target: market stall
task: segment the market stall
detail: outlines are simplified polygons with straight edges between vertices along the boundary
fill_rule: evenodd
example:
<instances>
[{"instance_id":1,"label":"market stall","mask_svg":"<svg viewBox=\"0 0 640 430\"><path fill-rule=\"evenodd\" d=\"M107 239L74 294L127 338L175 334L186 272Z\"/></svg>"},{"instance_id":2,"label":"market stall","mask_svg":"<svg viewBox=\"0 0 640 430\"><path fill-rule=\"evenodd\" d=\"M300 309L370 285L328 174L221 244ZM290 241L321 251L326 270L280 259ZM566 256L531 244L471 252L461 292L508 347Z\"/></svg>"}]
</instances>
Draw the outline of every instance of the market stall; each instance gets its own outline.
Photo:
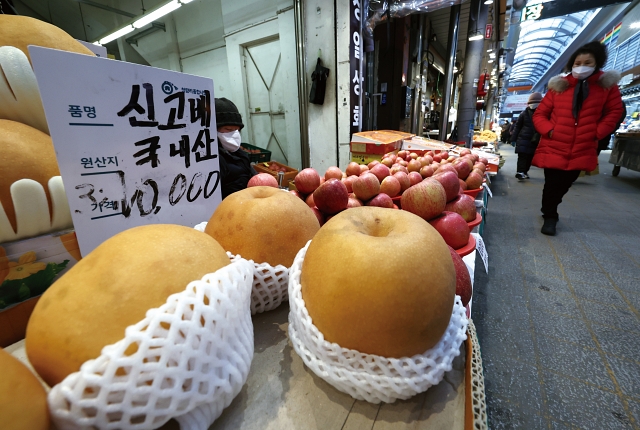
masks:
<instances>
[{"instance_id":1,"label":"market stall","mask_svg":"<svg viewBox=\"0 0 640 430\"><path fill-rule=\"evenodd\" d=\"M612 173L613 176L618 176L622 167L636 171L640 171L640 131L628 130L623 131L619 131L615 134L614 143L609 160L614 166Z\"/></svg>"}]
</instances>

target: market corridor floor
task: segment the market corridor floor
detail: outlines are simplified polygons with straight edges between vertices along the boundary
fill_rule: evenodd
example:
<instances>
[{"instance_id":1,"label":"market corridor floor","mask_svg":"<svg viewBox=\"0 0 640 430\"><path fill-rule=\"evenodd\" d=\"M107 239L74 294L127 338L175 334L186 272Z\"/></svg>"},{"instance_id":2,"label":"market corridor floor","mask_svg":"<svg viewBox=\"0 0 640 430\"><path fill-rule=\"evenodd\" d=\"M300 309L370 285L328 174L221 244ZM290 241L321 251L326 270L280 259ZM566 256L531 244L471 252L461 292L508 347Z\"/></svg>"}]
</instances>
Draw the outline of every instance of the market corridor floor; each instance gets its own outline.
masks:
<instances>
[{"instance_id":1,"label":"market corridor floor","mask_svg":"<svg viewBox=\"0 0 640 430\"><path fill-rule=\"evenodd\" d=\"M489 274L477 258L472 318L476 326L481 347L485 378L489 427L496 429L640 429L640 173L623 168L617 178L610 175L614 165L608 163L610 150L600 154L600 175L579 177L559 207L560 220L554 237L539 233L543 222L540 211L542 189L544 181L543 171L534 167L528 172L531 179L520 181L514 177L517 157L511 146L501 145L500 152L507 160L490 187L494 197L488 201L487 222L483 233L489 256Z\"/></svg>"}]
</instances>

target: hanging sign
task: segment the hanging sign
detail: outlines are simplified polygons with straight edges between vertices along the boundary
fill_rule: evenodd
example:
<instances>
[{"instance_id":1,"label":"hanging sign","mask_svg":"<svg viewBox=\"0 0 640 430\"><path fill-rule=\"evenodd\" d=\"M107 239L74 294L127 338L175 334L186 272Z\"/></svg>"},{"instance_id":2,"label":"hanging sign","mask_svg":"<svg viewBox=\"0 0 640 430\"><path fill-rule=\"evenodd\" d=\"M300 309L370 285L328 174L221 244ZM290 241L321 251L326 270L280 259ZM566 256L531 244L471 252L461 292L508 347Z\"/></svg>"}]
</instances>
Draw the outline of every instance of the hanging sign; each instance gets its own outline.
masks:
<instances>
[{"instance_id":1,"label":"hanging sign","mask_svg":"<svg viewBox=\"0 0 640 430\"><path fill-rule=\"evenodd\" d=\"M350 47L349 51L350 55L350 104L351 110L350 125L351 135L362 130L362 95L364 90L363 67L363 44L361 19L363 11L360 0L354 0L350 2Z\"/></svg>"},{"instance_id":2,"label":"hanging sign","mask_svg":"<svg viewBox=\"0 0 640 430\"><path fill-rule=\"evenodd\" d=\"M209 218L221 200L218 150L213 99L213 83L210 79L108 59L30 46L30 53L82 255L86 255L105 240L122 231L140 225L159 223L179 224L191 227Z\"/></svg>"}]
</instances>

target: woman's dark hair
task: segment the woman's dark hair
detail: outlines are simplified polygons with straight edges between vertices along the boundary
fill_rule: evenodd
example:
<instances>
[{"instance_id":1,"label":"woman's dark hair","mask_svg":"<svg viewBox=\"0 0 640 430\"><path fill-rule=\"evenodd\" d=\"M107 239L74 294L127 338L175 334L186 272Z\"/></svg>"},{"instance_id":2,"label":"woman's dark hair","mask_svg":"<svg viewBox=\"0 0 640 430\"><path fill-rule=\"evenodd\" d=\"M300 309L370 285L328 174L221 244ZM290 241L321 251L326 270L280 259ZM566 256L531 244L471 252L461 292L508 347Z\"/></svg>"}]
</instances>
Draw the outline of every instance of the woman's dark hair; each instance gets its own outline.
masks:
<instances>
[{"instance_id":1,"label":"woman's dark hair","mask_svg":"<svg viewBox=\"0 0 640 430\"><path fill-rule=\"evenodd\" d=\"M599 71L605 64L607 60L607 55L606 48L603 44L598 41L593 41L584 45L577 49L569 59L565 67L565 72L570 72L577 57L582 54L592 54L596 62L596 71Z\"/></svg>"}]
</instances>

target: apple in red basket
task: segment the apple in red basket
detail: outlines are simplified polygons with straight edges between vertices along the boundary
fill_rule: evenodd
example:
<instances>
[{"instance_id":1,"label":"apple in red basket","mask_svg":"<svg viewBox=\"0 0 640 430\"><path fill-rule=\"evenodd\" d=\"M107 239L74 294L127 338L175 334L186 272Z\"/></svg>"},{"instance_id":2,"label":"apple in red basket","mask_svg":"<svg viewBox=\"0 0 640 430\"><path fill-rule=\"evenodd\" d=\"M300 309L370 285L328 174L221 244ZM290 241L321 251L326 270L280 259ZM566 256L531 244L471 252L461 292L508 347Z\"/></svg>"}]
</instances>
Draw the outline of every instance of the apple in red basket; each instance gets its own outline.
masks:
<instances>
[{"instance_id":1,"label":"apple in red basket","mask_svg":"<svg viewBox=\"0 0 640 430\"><path fill-rule=\"evenodd\" d=\"M465 246L469 241L470 230L466 220L464 220L460 214L454 212L444 211L441 215L433 219L429 220L429 222L441 235L447 244L455 249L459 249Z\"/></svg>"},{"instance_id":2,"label":"apple in red basket","mask_svg":"<svg viewBox=\"0 0 640 430\"><path fill-rule=\"evenodd\" d=\"M381 193L380 193L367 202L366 201L366 206L374 206L386 208L392 209L394 205L392 199L387 194Z\"/></svg>"},{"instance_id":3,"label":"apple in red basket","mask_svg":"<svg viewBox=\"0 0 640 430\"><path fill-rule=\"evenodd\" d=\"M357 177L352 184L354 195L355 193L356 197L363 201L369 200L380 192L380 183L377 177L373 173L370 173Z\"/></svg>"},{"instance_id":4,"label":"apple in red basket","mask_svg":"<svg viewBox=\"0 0 640 430\"><path fill-rule=\"evenodd\" d=\"M460 150L460 155L462 156L466 155L471 154L471 150L467 148L464 148Z\"/></svg>"},{"instance_id":5,"label":"apple in red basket","mask_svg":"<svg viewBox=\"0 0 640 430\"><path fill-rule=\"evenodd\" d=\"M468 189L467 184L464 179L459 179L460 187L461 191L466 190Z\"/></svg>"},{"instance_id":6,"label":"apple in red basket","mask_svg":"<svg viewBox=\"0 0 640 430\"><path fill-rule=\"evenodd\" d=\"M467 187L471 190L480 188L482 185L483 180L482 176L477 173L472 171L469 175L466 180Z\"/></svg>"},{"instance_id":7,"label":"apple in red basket","mask_svg":"<svg viewBox=\"0 0 640 430\"><path fill-rule=\"evenodd\" d=\"M314 192L319 186L321 182L320 176L316 170L312 168L306 168L302 170L295 176L294 181L295 186L298 191L304 194L308 194Z\"/></svg>"},{"instance_id":8,"label":"apple in red basket","mask_svg":"<svg viewBox=\"0 0 640 430\"><path fill-rule=\"evenodd\" d=\"M401 171L393 173L393 177L394 177L399 181L401 188L400 193L402 193L411 186L411 183L409 179L407 174L404 172Z\"/></svg>"},{"instance_id":9,"label":"apple in red basket","mask_svg":"<svg viewBox=\"0 0 640 430\"><path fill-rule=\"evenodd\" d=\"M442 160L443 159L447 159L449 158L449 154L448 151L443 151L439 154Z\"/></svg>"},{"instance_id":10,"label":"apple in red basket","mask_svg":"<svg viewBox=\"0 0 640 430\"><path fill-rule=\"evenodd\" d=\"M455 169L457 173L458 178L462 179L466 179L466 178L471 171L471 169L468 163L464 160L459 159L452 164Z\"/></svg>"},{"instance_id":11,"label":"apple in red basket","mask_svg":"<svg viewBox=\"0 0 640 430\"><path fill-rule=\"evenodd\" d=\"M470 274L463 260L453 248L449 246L450 254L454 264L456 275L456 295L461 296L462 305L466 307L471 299L473 289Z\"/></svg>"},{"instance_id":12,"label":"apple in red basket","mask_svg":"<svg viewBox=\"0 0 640 430\"><path fill-rule=\"evenodd\" d=\"M359 164L355 162L350 162L347 167L345 171L345 172L348 176L356 175L357 176L361 173Z\"/></svg>"},{"instance_id":13,"label":"apple in red basket","mask_svg":"<svg viewBox=\"0 0 640 430\"><path fill-rule=\"evenodd\" d=\"M443 172L439 171L431 177L436 180L442 184L444 188L446 193L446 197L447 201L451 201L458 195L460 190L459 179L456 173L449 171L445 171Z\"/></svg>"},{"instance_id":14,"label":"apple in red basket","mask_svg":"<svg viewBox=\"0 0 640 430\"><path fill-rule=\"evenodd\" d=\"M331 178L319 186L313 193L313 199L317 208L325 214L335 214L347 208L348 202L348 194L346 186L339 180L334 178Z\"/></svg>"},{"instance_id":15,"label":"apple in red basket","mask_svg":"<svg viewBox=\"0 0 640 430\"><path fill-rule=\"evenodd\" d=\"M276 179L272 175L265 173L259 173L251 178L248 182L247 188L251 187L260 186L268 186L278 188L278 183Z\"/></svg>"},{"instance_id":16,"label":"apple in red basket","mask_svg":"<svg viewBox=\"0 0 640 430\"><path fill-rule=\"evenodd\" d=\"M428 165L421 168L419 173L420 173L423 178L425 178L433 176L434 172L434 170L432 166L430 165Z\"/></svg>"},{"instance_id":17,"label":"apple in red basket","mask_svg":"<svg viewBox=\"0 0 640 430\"><path fill-rule=\"evenodd\" d=\"M409 172L408 177L412 186L413 186L421 182L422 182L423 179L419 172Z\"/></svg>"},{"instance_id":18,"label":"apple in red basket","mask_svg":"<svg viewBox=\"0 0 640 430\"><path fill-rule=\"evenodd\" d=\"M421 163L417 160L411 159L408 163L407 170L408 168L409 172L415 171L418 172L421 168L422 167Z\"/></svg>"},{"instance_id":19,"label":"apple in red basket","mask_svg":"<svg viewBox=\"0 0 640 430\"><path fill-rule=\"evenodd\" d=\"M342 170L335 166L330 166L326 171L324 176L325 180L331 179L333 178L341 180L343 176Z\"/></svg>"},{"instance_id":20,"label":"apple in red basket","mask_svg":"<svg viewBox=\"0 0 640 430\"><path fill-rule=\"evenodd\" d=\"M443 173L449 171L455 173L457 177L457 171L453 165L454 164L448 163L444 164L439 165L439 167L437 173Z\"/></svg>"},{"instance_id":21,"label":"apple in red basket","mask_svg":"<svg viewBox=\"0 0 640 430\"><path fill-rule=\"evenodd\" d=\"M394 197L400 194L401 188L401 184L395 176L388 176L383 179L380 186L380 193L384 193L390 197Z\"/></svg>"},{"instance_id":22,"label":"apple in red basket","mask_svg":"<svg viewBox=\"0 0 640 430\"><path fill-rule=\"evenodd\" d=\"M447 203L444 210L447 211L454 212L460 214L464 218L466 222L471 222L475 220L477 215L476 210L475 202L473 198L466 194L461 194L451 201Z\"/></svg>"},{"instance_id":23,"label":"apple in red basket","mask_svg":"<svg viewBox=\"0 0 640 430\"><path fill-rule=\"evenodd\" d=\"M446 204L446 194L442 185L438 181L428 178L419 183L410 187L402 194L400 207L405 210L415 214L426 220L431 219L441 214Z\"/></svg>"},{"instance_id":24,"label":"apple in red basket","mask_svg":"<svg viewBox=\"0 0 640 430\"><path fill-rule=\"evenodd\" d=\"M432 157L434 162L440 163L442 159L442 157L438 154L436 154Z\"/></svg>"},{"instance_id":25,"label":"apple in red basket","mask_svg":"<svg viewBox=\"0 0 640 430\"><path fill-rule=\"evenodd\" d=\"M382 164L390 168L391 168L394 163L394 160L390 159L392 158L387 157L382 159L381 164Z\"/></svg>"},{"instance_id":26,"label":"apple in red basket","mask_svg":"<svg viewBox=\"0 0 640 430\"><path fill-rule=\"evenodd\" d=\"M388 167L383 164L378 163L370 169L371 173L372 173L378 178L379 182L383 182L381 181L386 177L391 175L390 170Z\"/></svg>"}]
</instances>

